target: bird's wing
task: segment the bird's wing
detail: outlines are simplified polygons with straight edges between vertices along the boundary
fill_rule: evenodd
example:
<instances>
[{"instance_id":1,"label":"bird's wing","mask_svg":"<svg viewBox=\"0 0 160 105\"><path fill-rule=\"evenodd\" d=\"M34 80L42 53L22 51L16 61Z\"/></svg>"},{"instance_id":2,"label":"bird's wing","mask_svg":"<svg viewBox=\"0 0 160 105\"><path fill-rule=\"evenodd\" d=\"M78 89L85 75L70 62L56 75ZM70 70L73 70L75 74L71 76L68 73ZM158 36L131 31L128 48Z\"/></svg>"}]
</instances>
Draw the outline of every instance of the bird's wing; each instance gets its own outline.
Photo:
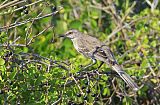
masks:
<instances>
[{"instance_id":1,"label":"bird's wing","mask_svg":"<svg viewBox=\"0 0 160 105\"><path fill-rule=\"evenodd\" d=\"M95 58L99 60L107 63L108 61L108 64L115 64L116 63L117 65L117 62L112 54L112 52L108 52L111 50L105 50L103 49L101 50L102 49L98 50L99 51L95 52L94 57L95 55Z\"/></svg>"},{"instance_id":2,"label":"bird's wing","mask_svg":"<svg viewBox=\"0 0 160 105\"><path fill-rule=\"evenodd\" d=\"M75 42L79 43L77 44L78 48L77 46L77 51L84 55L84 56L92 58L96 58L101 61L106 62L106 60L108 60L112 62L116 62L115 58L114 58L113 54L109 48L110 47L108 47L103 43L99 40L94 37L86 35L85 37L87 38L81 38Z\"/></svg>"},{"instance_id":3,"label":"bird's wing","mask_svg":"<svg viewBox=\"0 0 160 105\"><path fill-rule=\"evenodd\" d=\"M88 56L94 58L95 58L95 55L94 54L99 50L97 50L102 44L103 43L99 41L101 40L96 39L96 38L91 36L87 36L87 38L83 39L86 41L83 41L83 43L85 46L85 48L89 50Z\"/></svg>"},{"instance_id":4,"label":"bird's wing","mask_svg":"<svg viewBox=\"0 0 160 105\"><path fill-rule=\"evenodd\" d=\"M75 40L72 40L75 42L73 43L78 52L79 52L85 56L88 57L93 58L92 52L93 53L97 45L99 45L100 41L93 37L92 37L85 35L85 39L84 36L80 37Z\"/></svg>"},{"instance_id":5,"label":"bird's wing","mask_svg":"<svg viewBox=\"0 0 160 105\"><path fill-rule=\"evenodd\" d=\"M110 50L108 46L104 45L101 47L102 51L104 51L104 52L108 58L109 59L113 62L116 62L117 64L117 62L114 56L112 51Z\"/></svg>"}]
</instances>

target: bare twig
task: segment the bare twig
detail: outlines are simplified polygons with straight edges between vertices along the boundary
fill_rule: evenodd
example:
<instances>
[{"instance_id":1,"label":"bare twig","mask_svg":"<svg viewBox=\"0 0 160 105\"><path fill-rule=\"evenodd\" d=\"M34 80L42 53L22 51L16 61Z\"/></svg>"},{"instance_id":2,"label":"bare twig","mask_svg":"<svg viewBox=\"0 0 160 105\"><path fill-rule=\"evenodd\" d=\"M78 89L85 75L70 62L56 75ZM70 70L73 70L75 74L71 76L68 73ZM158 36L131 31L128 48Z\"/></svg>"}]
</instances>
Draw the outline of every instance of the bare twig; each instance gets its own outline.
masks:
<instances>
[{"instance_id":1,"label":"bare twig","mask_svg":"<svg viewBox=\"0 0 160 105\"><path fill-rule=\"evenodd\" d=\"M15 1L10 1L9 3L1 5L0 8L0 9L5 8L6 8L11 5L13 5L13 4L18 2L20 0L13 0Z\"/></svg>"},{"instance_id":2,"label":"bare twig","mask_svg":"<svg viewBox=\"0 0 160 105\"><path fill-rule=\"evenodd\" d=\"M6 44L0 44L1 47L6 47L10 46L15 47L26 47L26 45L22 44L9 44L9 45L5 43Z\"/></svg>"},{"instance_id":3,"label":"bare twig","mask_svg":"<svg viewBox=\"0 0 160 105\"><path fill-rule=\"evenodd\" d=\"M20 38L20 36L16 38L12 43L13 44L15 44L17 40L18 41Z\"/></svg>"},{"instance_id":4,"label":"bare twig","mask_svg":"<svg viewBox=\"0 0 160 105\"><path fill-rule=\"evenodd\" d=\"M34 39L43 33L50 28L55 27L50 25L47 27L39 33L31 38L27 44L27 45L31 44L31 43L33 40Z\"/></svg>"},{"instance_id":5,"label":"bare twig","mask_svg":"<svg viewBox=\"0 0 160 105\"><path fill-rule=\"evenodd\" d=\"M135 0L129 9L128 7L128 9L125 14L125 16L121 19L121 23L123 23L126 18L129 14L132 9L133 9L136 4Z\"/></svg>"},{"instance_id":6,"label":"bare twig","mask_svg":"<svg viewBox=\"0 0 160 105\"><path fill-rule=\"evenodd\" d=\"M108 42L108 40L121 30L129 26L135 25L133 24L136 22L144 19L151 18L150 16L144 16L146 17L141 17L130 22L131 23L126 24L119 28L118 27L110 34L105 42Z\"/></svg>"},{"instance_id":7,"label":"bare twig","mask_svg":"<svg viewBox=\"0 0 160 105\"><path fill-rule=\"evenodd\" d=\"M61 101L62 97L61 95L58 99L59 100L57 100L53 103L50 105L56 105Z\"/></svg>"},{"instance_id":8,"label":"bare twig","mask_svg":"<svg viewBox=\"0 0 160 105\"><path fill-rule=\"evenodd\" d=\"M0 5L1 6L5 4L8 0L4 0L6 1L3 1Z\"/></svg>"},{"instance_id":9,"label":"bare twig","mask_svg":"<svg viewBox=\"0 0 160 105\"><path fill-rule=\"evenodd\" d=\"M31 28L34 22L34 19L31 24L27 30L26 35L26 39L25 37L26 40L26 45L29 45L27 43L29 43L28 40L28 36L29 38L31 31L29 34L29 31ZM41 17L42 12L43 14L44 9L37 15L37 19L40 15ZM31 40L30 39L30 41L31 41Z\"/></svg>"},{"instance_id":10,"label":"bare twig","mask_svg":"<svg viewBox=\"0 0 160 105\"><path fill-rule=\"evenodd\" d=\"M11 24L10 26L6 26L0 27L0 32L3 31L4 31L8 29L14 28L15 27L20 26L29 22L36 21L34 20L39 20L43 18L45 18L56 14L60 11L55 11L55 12L47 14L43 16L36 18L38 17L34 18L31 18L30 20L30 18L24 21Z\"/></svg>"},{"instance_id":11,"label":"bare twig","mask_svg":"<svg viewBox=\"0 0 160 105\"><path fill-rule=\"evenodd\" d=\"M151 8L152 13L153 11L157 6L159 1L160 0L153 0L152 4L149 0L145 0Z\"/></svg>"},{"instance_id":12,"label":"bare twig","mask_svg":"<svg viewBox=\"0 0 160 105\"><path fill-rule=\"evenodd\" d=\"M80 91L83 96L84 94L82 90L77 81L72 74L72 78L76 84Z\"/></svg>"},{"instance_id":13,"label":"bare twig","mask_svg":"<svg viewBox=\"0 0 160 105\"><path fill-rule=\"evenodd\" d=\"M0 13L0 15L3 15L15 12L23 9L23 7L22 7L15 9L11 11L5 12ZM36 4L45 0L39 0L37 1L36 1L30 4L26 5L26 7L28 7Z\"/></svg>"}]
</instances>

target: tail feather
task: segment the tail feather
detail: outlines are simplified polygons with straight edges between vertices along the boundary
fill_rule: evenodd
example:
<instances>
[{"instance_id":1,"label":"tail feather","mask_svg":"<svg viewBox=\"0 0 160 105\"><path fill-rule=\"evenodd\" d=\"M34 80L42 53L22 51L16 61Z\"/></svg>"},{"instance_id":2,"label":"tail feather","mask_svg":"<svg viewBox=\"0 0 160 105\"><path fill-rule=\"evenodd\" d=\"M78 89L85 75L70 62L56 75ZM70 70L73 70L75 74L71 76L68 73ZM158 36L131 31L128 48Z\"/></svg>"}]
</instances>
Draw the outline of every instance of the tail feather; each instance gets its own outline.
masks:
<instances>
[{"instance_id":1,"label":"tail feather","mask_svg":"<svg viewBox=\"0 0 160 105\"><path fill-rule=\"evenodd\" d=\"M124 71L123 71L119 65L116 64L111 67L119 74L119 75L129 86L130 87L134 90L137 91L139 88L137 85L129 75Z\"/></svg>"}]
</instances>

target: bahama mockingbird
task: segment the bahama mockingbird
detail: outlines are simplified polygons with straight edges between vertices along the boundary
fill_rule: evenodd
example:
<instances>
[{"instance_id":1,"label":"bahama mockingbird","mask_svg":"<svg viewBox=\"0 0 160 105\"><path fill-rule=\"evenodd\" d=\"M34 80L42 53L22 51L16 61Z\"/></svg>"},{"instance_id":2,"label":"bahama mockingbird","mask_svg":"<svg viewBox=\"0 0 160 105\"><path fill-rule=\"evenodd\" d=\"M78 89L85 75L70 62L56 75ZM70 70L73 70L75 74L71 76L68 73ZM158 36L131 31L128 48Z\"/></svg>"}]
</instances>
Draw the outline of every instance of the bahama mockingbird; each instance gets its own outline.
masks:
<instances>
[{"instance_id":1,"label":"bahama mockingbird","mask_svg":"<svg viewBox=\"0 0 160 105\"><path fill-rule=\"evenodd\" d=\"M96 63L96 60L99 60L105 63L110 66L113 70L117 72L119 75L129 86L130 87L134 90L136 91L140 88L137 85L128 74L124 71L123 70L119 64L117 62L114 57L112 52L111 51L108 46L107 46L103 43L94 37L87 35L84 34L78 31L73 29L74 30L69 30L69 31L65 33L64 37L66 37L72 40L74 46L77 51L82 54L86 57L90 58L94 61L92 65ZM90 64L89 66L91 66Z\"/></svg>"}]
</instances>

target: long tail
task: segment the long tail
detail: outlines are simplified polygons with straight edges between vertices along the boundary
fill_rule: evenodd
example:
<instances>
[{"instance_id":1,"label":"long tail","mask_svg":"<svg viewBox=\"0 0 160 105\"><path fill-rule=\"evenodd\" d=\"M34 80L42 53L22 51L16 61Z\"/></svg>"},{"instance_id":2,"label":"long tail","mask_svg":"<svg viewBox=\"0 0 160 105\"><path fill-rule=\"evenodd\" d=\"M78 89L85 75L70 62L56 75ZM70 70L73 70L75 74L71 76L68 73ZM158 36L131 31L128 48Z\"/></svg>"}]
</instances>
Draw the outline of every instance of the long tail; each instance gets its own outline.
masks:
<instances>
[{"instance_id":1,"label":"long tail","mask_svg":"<svg viewBox=\"0 0 160 105\"><path fill-rule=\"evenodd\" d=\"M137 85L129 75L124 71L123 72L122 68L117 64L113 65L112 67L119 75L129 86L131 88L135 91L137 91L139 88Z\"/></svg>"}]
</instances>

